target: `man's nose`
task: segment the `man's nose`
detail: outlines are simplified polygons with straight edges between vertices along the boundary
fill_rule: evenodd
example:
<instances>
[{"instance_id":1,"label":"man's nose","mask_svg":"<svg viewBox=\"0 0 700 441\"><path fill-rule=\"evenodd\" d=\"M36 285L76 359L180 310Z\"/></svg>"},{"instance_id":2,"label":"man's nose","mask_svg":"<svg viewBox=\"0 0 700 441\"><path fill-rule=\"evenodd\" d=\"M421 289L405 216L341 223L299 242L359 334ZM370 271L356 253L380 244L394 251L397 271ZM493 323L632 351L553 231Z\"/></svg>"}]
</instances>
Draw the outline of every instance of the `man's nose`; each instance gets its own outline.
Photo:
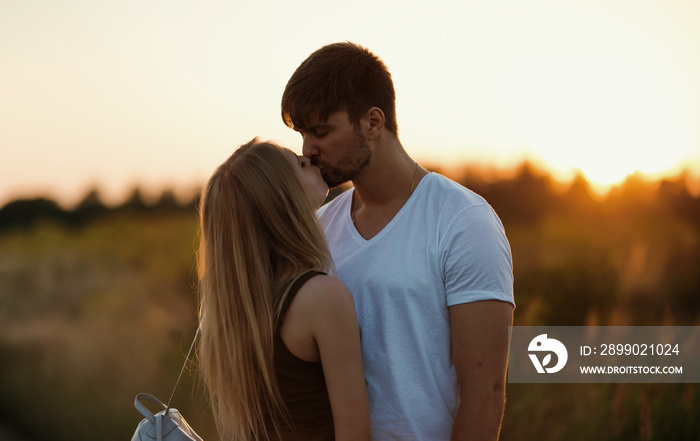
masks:
<instances>
[{"instance_id":1,"label":"man's nose","mask_svg":"<svg viewBox=\"0 0 700 441\"><path fill-rule=\"evenodd\" d=\"M312 158L318 155L318 148L316 144L311 136L304 136L302 144L302 155L308 158Z\"/></svg>"}]
</instances>

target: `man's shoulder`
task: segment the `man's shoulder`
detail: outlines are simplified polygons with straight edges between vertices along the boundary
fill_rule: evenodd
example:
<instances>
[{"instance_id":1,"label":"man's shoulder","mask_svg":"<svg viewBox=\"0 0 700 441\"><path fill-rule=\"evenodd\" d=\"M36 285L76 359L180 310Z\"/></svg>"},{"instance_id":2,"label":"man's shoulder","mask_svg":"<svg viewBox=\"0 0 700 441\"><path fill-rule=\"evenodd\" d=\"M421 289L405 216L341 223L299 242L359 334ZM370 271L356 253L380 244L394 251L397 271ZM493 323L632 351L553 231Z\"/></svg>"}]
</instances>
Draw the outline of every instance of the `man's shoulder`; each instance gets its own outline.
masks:
<instances>
[{"instance_id":1,"label":"man's shoulder","mask_svg":"<svg viewBox=\"0 0 700 441\"><path fill-rule=\"evenodd\" d=\"M491 205L480 195L460 184L444 176L432 173L426 184L420 203L415 209L437 222L438 230L446 233L453 234L467 230L482 231L486 227L490 229L494 226L502 230L502 224L497 214Z\"/></svg>"},{"instance_id":2,"label":"man's shoulder","mask_svg":"<svg viewBox=\"0 0 700 441\"><path fill-rule=\"evenodd\" d=\"M481 196L470 189L443 175L436 173L431 173L425 177L428 178L426 183L428 199L434 201L440 201L445 204L460 209L473 206L482 205L488 206L488 202Z\"/></svg>"}]
</instances>

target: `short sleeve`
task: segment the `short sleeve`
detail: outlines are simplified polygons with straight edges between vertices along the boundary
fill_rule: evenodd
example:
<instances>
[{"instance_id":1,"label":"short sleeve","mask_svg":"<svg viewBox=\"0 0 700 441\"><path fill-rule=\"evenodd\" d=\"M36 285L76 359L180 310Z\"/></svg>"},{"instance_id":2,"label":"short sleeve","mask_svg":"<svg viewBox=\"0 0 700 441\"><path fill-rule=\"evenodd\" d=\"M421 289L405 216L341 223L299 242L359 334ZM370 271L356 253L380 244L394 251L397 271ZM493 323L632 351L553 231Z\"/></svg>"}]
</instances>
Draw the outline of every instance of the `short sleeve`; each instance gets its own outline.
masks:
<instances>
[{"instance_id":1,"label":"short sleeve","mask_svg":"<svg viewBox=\"0 0 700 441\"><path fill-rule=\"evenodd\" d=\"M484 300L498 300L510 303L514 305L512 260L510 247L502 223L490 206L486 203L472 206L459 213L449 226L441 244L442 262L447 306Z\"/></svg>"}]
</instances>

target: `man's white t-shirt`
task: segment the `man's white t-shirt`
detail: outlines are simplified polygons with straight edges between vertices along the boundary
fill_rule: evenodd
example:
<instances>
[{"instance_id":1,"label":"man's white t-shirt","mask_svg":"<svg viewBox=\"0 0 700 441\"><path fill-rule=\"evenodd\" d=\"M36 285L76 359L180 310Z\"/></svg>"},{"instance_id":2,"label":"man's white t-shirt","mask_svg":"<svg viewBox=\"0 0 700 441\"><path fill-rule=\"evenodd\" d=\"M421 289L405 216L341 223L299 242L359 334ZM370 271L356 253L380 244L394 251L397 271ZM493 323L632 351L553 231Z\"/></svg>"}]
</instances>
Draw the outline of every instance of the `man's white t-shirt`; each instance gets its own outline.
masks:
<instances>
[{"instance_id":1,"label":"man's white t-shirt","mask_svg":"<svg viewBox=\"0 0 700 441\"><path fill-rule=\"evenodd\" d=\"M501 222L483 198L443 176L431 173L424 177L403 207L382 231L368 241L360 236L352 223L350 211L353 190L347 191L319 210L319 218L325 231L338 278L345 283L353 295L361 332L363 361L368 390L373 440L391 440L449 441L458 401L458 389L456 375L450 355L450 325L448 306L493 298L514 304L511 253Z\"/></svg>"}]
</instances>

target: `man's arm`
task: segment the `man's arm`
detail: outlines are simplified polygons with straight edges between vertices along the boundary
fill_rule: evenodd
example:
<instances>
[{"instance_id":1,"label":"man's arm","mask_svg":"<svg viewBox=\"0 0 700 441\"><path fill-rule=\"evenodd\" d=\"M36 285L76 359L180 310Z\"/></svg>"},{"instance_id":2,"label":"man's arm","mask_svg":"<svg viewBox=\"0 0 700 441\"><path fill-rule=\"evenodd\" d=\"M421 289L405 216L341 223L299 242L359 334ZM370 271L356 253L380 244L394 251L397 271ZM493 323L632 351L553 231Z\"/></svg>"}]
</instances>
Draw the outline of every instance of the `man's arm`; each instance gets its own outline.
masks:
<instances>
[{"instance_id":1,"label":"man's arm","mask_svg":"<svg viewBox=\"0 0 700 441\"><path fill-rule=\"evenodd\" d=\"M508 358L509 328L513 321L513 306L509 303L496 300L486 300L455 305L449 308L451 322L452 356L458 379L460 402L455 417L451 441L471 440L476 441L494 441L498 439L504 411L505 397L505 376Z\"/></svg>"}]
</instances>

